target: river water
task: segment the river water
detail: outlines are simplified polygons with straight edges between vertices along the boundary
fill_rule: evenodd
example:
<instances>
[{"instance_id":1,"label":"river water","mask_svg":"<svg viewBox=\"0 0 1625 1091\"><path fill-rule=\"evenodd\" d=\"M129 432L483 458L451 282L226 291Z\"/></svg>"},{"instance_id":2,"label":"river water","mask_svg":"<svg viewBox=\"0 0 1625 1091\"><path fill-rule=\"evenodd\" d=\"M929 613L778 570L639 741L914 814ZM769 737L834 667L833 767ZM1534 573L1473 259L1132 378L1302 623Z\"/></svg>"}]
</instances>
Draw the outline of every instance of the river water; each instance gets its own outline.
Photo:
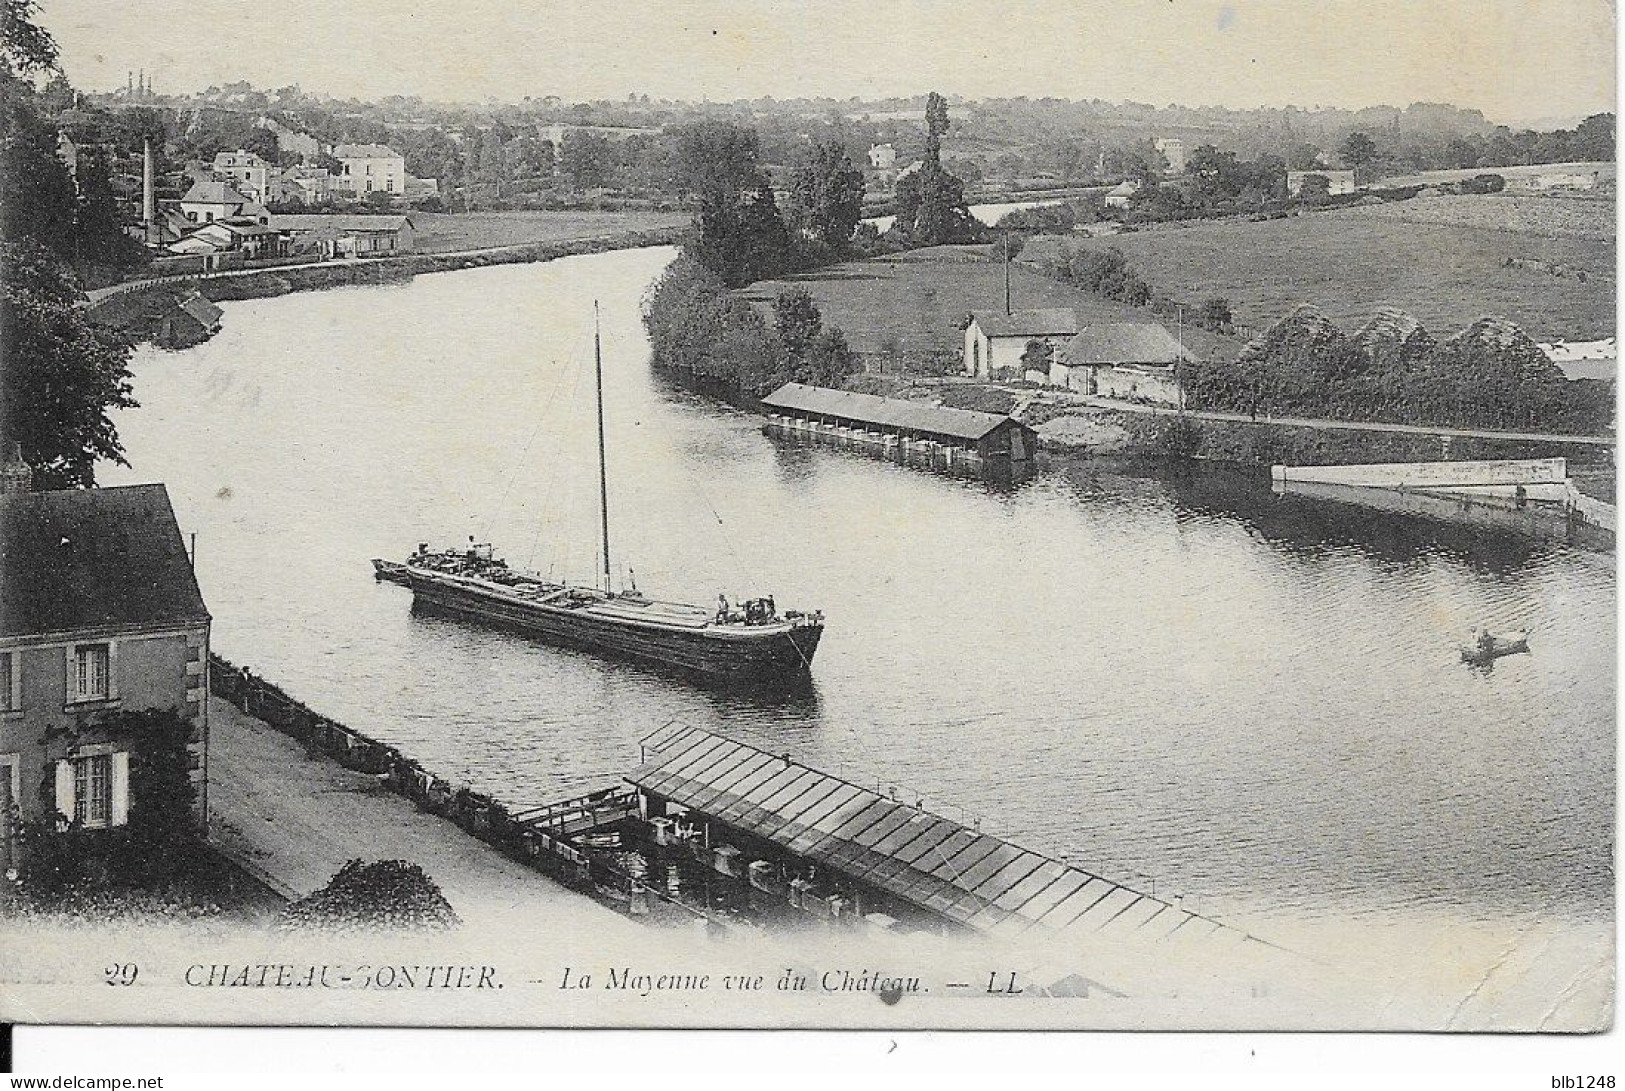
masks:
<instances>
[{"instance_id":1,"label":"river water","mask_svg":"<svg viewBox=\"0 0 1625 1091\"><path fill-rule=\"evenodd\" d=\"M1187 895L1187 906L1284 924L1412 914L1499 926L1536 912L1601 923L1612 911L1615 569L1612 556L1270 496L1267 482L1240 472L1169 473L1087 461L1059 462L1015 489L951 479L835 451L777 445L750 415L673 388L650 372L637 304L672 252L659 248L417 277L413 282L227 303L222 332L182 354L142 348L133 364L141 407L118 418L133 468L104 470L103 482L166 481L184 530L197 532L197 567L220 653L284 685L316 709L403 748L432 769L518 804L539 803L612 782L638 762L638 739L677 717L872 783L1111 876ZM590 582L596 566L596 469L592 414L591 313L602 305L615 560L649 593L696 603L771 592L781 607L823 608L829 621L809 694L755 703L459 621L413 615L407 590L372 580L369 558L406 555L418 541L492 540L513 562ZM1534 651L1478 672L1459 662L1458 640L1479 624L1531 630Z\"/></svg>"}]
</instances>

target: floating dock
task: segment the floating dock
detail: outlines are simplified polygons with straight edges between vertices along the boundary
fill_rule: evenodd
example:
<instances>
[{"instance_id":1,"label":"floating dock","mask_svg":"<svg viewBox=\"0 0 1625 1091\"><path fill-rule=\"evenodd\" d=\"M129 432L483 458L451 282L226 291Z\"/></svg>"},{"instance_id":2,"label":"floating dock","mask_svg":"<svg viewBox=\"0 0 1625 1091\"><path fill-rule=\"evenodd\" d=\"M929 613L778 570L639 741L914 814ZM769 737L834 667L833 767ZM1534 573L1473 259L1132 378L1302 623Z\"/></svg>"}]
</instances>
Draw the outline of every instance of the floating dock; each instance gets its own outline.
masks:
<instances>
[{"instance_id":1,"label":"floating dock","mask_svg":"<svg viewBox=\"0 0 1625 1091\"><path fill-rule=\"evenodd\" d=\"M1581 493L1568 477L1565 458L1443 461L1439 462L1272 467L1273 491L1360 505L1384 510L1520 531L1541 538L1564 538L1573 534L1612 541L1615 531L1615 506Z\"/></svg>"}]
</instances>

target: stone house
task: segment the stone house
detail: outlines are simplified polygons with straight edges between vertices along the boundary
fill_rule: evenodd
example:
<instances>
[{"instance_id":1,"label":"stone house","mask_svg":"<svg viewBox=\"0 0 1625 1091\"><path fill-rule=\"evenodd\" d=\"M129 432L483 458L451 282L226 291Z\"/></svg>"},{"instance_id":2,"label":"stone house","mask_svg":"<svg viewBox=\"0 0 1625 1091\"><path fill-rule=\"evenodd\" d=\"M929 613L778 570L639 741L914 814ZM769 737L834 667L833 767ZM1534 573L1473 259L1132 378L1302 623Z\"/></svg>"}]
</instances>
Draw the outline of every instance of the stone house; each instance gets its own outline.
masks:
<instances>
[{"instance_id":1,"label":"stone house","mask_svg":"<svg viewBox=\"0 0 1625 1091\"><path fill-rule=\"evenodd\" d=\"M163 485L44 491L30 491L26 467L5 475L0 501L0 814L0 865L9 872L19 866L17 823L51 818L87 829L110 829L127 823L131 808L130 761L132 740L117 733L121 713L171 709L189 723L192 779L203 778L208 728L207 688L210 623L169 499Z\"/></svg>"}]
</instances>

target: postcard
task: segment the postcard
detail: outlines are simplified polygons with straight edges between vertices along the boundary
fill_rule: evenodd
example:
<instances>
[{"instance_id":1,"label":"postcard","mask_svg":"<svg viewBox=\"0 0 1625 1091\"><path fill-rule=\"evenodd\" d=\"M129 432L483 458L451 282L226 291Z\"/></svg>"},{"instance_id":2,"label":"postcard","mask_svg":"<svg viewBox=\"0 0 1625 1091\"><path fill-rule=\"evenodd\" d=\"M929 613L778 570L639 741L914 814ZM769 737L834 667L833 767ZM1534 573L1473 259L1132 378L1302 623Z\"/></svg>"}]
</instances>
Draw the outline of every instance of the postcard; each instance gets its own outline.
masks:
<instances>
[{"instance_id":1,"label":"postcard","mask_svg":"<svg viewBox=\"0 0 1625 1091\"><path fill-rule=\"evenodd\" d=\"M1614 9L1599 0L1054 4L473 2L411 10L372 0L233 10L199 0L19 2L4 22L3 357L0 370L0 1020L29 1024L1597 1032L1612 1027L1615 983L1616 426Z\"/></svg>"}]
</instances>

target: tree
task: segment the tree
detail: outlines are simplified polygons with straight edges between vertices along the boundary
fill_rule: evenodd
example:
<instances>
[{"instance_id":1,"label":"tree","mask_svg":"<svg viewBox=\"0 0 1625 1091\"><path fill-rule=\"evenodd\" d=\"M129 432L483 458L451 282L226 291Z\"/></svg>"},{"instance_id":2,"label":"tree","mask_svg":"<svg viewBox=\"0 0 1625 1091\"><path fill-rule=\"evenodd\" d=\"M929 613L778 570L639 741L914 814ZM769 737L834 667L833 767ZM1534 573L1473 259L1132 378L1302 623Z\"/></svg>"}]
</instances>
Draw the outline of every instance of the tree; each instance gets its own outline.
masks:
<instances>
[{"instance_id":1,"label":"tree","mask_svg":"<svg viewBox=\"0 0 1625 1091\"><path fill-rule=\"evenodd\" d=\"M608 184L612 175L614 164L608 141L603 136L583 130L571 130L564 136L559 155L560 172L575 189L599 188Z\"/></svg>"},{"instance_id":2,"label":"tree","mask_svg":"<svg viewBox=\"0 0 1625 1091\"><path fill-rule=\"evenodd\" d=\"M1310 173L1301 178L1298 196L1305 201L1313 202L1328 199L1330 195L1330 181L1326 175L1318 173Z\"/></svg>"},{"instance_id":3,"label":"tree","mask_svg":"<svg viewBox=\"0 0 1625 1091\"><path fill-rule=\"evenodd\" d=\"M1589 116L1576 127L1572 144L1573 153L1580 159L1590 161L1612 161L1615 155L1615 117L1611 112Z\"/></svg>"},{"instance_id":4,"label":"tree","mask_svg":"<svg viewBox=\"0 0 1625 1091\"><path fill-rule=\"evenodd\" d=\"M59 61L59 51L53 37L33 21L39 6L36 0L0 0L0 76L29 75L57 70Z\"/></svg>"},{"instance_id":5,"label":"tree","mask_svg":"<svg viewBox=\"0 0 1625 1091\"><path fill-rule=\"evenodd\" d=\"M799 361L805 357L822 328L822 314L807 291L801 288L791 288L780 292L773 302L774 326L785 357L792 361Z\"/></svg>"},{"instance_id":6,"label":"tree","mask_svg":"<svg viewBox=\"0 0 1625 1091\"><path fill-rule=\"evenodd\" d=\"M1038 371L1047 373L1050 367L1053 351L1049 343L1039 338L1029 339L1025 346L1021 359L1023 377L1027 371Z\"/></svg>"},{"instance_id":7,"label":"tree","mask_svg":"<svg viewBox=\"0 0 1625 1091\"><path fill-rule=\"evenodd\" d=\"M72 177L57 155L57 129L43 120L31 103L32 91L26 83L0 73L0 238L9 241L30 240L54 252L65 261L73 259L77 197Z\"/></svg>"},{"instance_id":8,"label":"tree","mask_svg":"<svg viewBox=\"0 0 1625 1091\"><path fill-rule=\"evenodd\" d=\"M934 91L926 99L926 151L919 168L899 178L896 189L897 214L894 229L915 245L926 246L975 241L981 233L981 226L970 214L965 199L963 182L943 167L940 154L941 140L949 125L946 99Z\"/></svg>"},{"instance_id":9,"label":"tree","mask_svg":"<svg viewBox=\"0 0 1625 1091\"><path fill-rule=\"evenodd\" d=\"M1233 321L1233 314L1229 301L1222 297L1211 297L1204 302L1199 313L1199 322L1203 327L1216 332L1221 332L1229 327Z\"/></svg>"},{"instance_id":10,"label":"tree","mask_svg":"<svg viewBox=\"0 0 1625 1091\"><path fill-rule=\"evenodd\" d=\"M124 233L120 222L106 155L101 149L81 151L78 166L78 190L74 228L75 264L83 268L95 267L121 269L139 264L146 258L141 245Z\"/></svg>"},{"instance_id":11,"label":"tree","mask_svg":"<svg viewBox=\"0 0 1625 1091\"><path fill-rule=\"evenodd\" d=\"M1323 161L1319 147L1311 143L1304 142L1296 144L1290 148L1286 157L1286 164L1288 169L1294 171L1309 171L1323 169L1325 165Z\"/></svg>"},{"instance_id":12,"label":"tree","mask_svg":"<svg viewBox=\"0 0 1625 1091\"><path fill-rule=\"evenodd\" d=\"M759 139L755 130L727 122L710 120L677 127L669 134L671 184L678 192L713 198L730 194L735 196L756 189L763 179L758 162Z\"/></svg>"},{"instance_id":13,"label":"tree","mask_svg":"<svg viewBox=\"0 0 1625 1091\"><path fill-rule=\"evenodd\" d=\"M1357 171L1375 158L1378 150L1372 138L1363 132L1354 131L1339 146L1339 153L1344 162Z\"/></svg>"},{"instance_id":14,"label":"tree","mask_svg":"<svg viewBox=\"0 0 1625 1091\"><path fill-rule=\"evenodd\" d=\"M792 173L791 186L797 215L804 223L809 234L831 248L843 249L851 239L862 214L864 180L862 172L854 167L843 144L836 140L828 140L813 146Z\"/></svg>"},{"instance_id":15,"label":"tree","mask_svg":"<svg viewBox=\"0 0 1625 1091\"><path fill-rule=\"evenodd\" d=\"M110 411L135 406L128 367L130 348L119 336L93 323L76 303L80 295L65 265L38 243L25 239L0 243L0 358L5 361L4 385L0 385L0 438L21 444L24 460L35 469L42 487L87 487L94 484L94 469L99 459L126 464Z\"/></svg>"},{"instance_id":16,"label":"tree","mask_svg":"<svg viewBox=\"0 0 1625 1091\"><path fill-rule=\"evenodd\" d=\"M278 164L281 160L279 140L274 132L267 128L255 127L246 136L241 145L242 149L258 155L268 163L274 165Z\"/></svg>"}]
</instances>

